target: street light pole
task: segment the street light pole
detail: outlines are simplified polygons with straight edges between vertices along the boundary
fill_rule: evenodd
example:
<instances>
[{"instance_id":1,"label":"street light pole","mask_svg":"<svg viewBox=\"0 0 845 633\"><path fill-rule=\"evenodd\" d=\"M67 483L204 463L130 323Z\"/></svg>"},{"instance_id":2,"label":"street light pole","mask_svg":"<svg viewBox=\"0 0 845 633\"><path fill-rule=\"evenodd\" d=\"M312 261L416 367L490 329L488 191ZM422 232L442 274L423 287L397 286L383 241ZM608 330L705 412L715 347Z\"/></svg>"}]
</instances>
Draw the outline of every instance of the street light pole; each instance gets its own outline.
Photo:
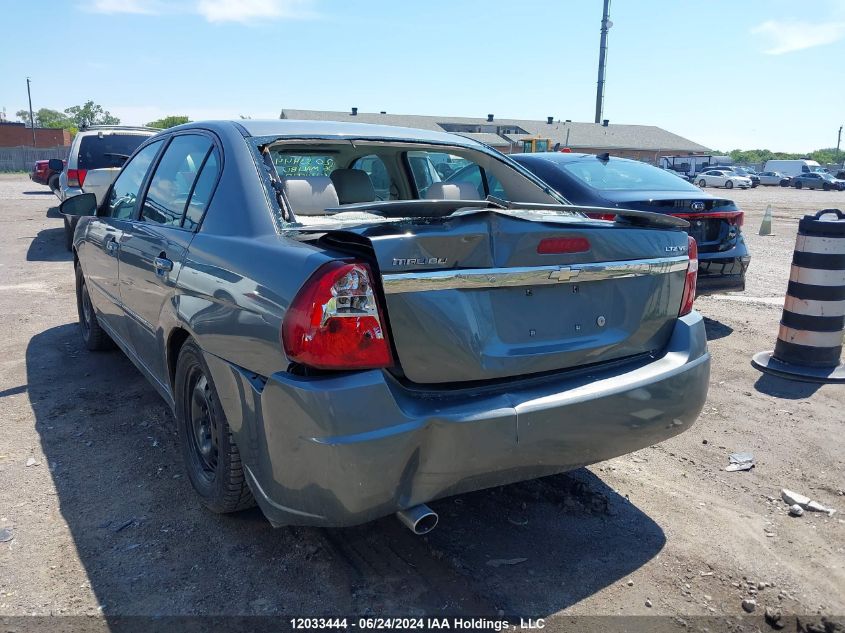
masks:
<instances>
[{"instance_id":1,"label":"street light pole","mask_svg":"<svg viewBox=\"0 0 845 633\"><path fill-rule=\"evenodd\" d=\"M29 106L30 121L32 133L32 137L33 147L37 146L36 145L36 135L34 123L34 119L32 106L30 85L31 81L30 77L27 77L27 87Z\"/></svg>"},{"instance_id":2,"label":"street light pole","mask_svg":"<svg viewBox=\"0 0 845 633\"><path fill-rule=\"evenodd\" d=\"M837 158L839 157L840 147L843 128L842 124L838 131L838 137L836 149Z\"/></svg>"},{"instance_id":3,"label":"street light pole","mask_svg":"<svg viewBox=\"0 0 845 633\"><path fill-rule=\"evenodd\" d=\"M605 79L607 44L608 31L610 26L608 16L609 12L610 0L604 0L603 15L601 29L598 75L595 116L595 123L599 124L602 120Z\"/></svg>"}]
</instances>

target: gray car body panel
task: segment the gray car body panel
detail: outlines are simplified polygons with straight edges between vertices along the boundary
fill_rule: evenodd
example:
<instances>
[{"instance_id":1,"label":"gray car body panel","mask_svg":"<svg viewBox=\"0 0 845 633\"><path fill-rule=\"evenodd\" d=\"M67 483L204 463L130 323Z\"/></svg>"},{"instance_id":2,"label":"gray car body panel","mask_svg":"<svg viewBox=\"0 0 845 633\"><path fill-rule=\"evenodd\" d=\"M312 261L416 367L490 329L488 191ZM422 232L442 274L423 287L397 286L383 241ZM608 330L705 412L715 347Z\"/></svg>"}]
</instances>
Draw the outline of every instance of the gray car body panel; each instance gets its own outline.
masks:
<instances>
[{"instance_id":1,"label":"gray car body panel","mask_svg":"<svg viewBox=\"0 0 845 633\"><path fill-rule=\"evenodd\" d=\"M100 298L94 301L98 314L108 314L104 327L172 407L176 342L190 335L201 348L260 505L274 524L350 525L449 494L566 470L650 445L684 430L696 419L706 396L709 366L703 322L696 313L677 319L660 313L653 327L628 358L611 359L587 352L569 359L574 366L563 371L553 363L527 363L516 372L534 376L509 378L494 370L480 376L482 382L459 385L413 385L399 371L381 370L336 373L329 376L297 376L283 352L279 332L287 308L304 283L322 264L351 256L334 237L354 237L369 248L382 275L400 271L391 265L395 256L413 257L414 249L451 249L449 256L465 267L566 264L566 255L550 261L505 240L491 246L488 236L509 223L521 223L523 232L552 233L561 227L484 212L453 219L416 225L419 239L403 243L391 238L408 227L394 222L317 234L280 227L278 209L250 133L266 139L314 136L408 140L458 145L496 154L471 140L450 135L386 127L315 123L246 121L187 124L162 133L158 139L193 130L214 135L221 149L222 172L199 230L178 240L180 253L171 273L163 277L135 276L143 258L119 271L131 276L118 284L155 284L156 310L143 312L148 332L139 337L138 313L112 292L110 307ZM619 226L579 219L567 227L595 235L595 262L672 255L687 240L683 232ZM76 230L74 247L86 278L109 262L96 238L106 223L100 218L83 218ZM652 298L651 309L678 309L683 273L672 274L655 287L638 289ZM455 292L436 298L431 292L422 304L460 323L448 332L469 347L473 337L454 310ZM410 319L422 306L399 302L387 305L390 318ZM474 234L475 247L461 252L453 233ZM416 344L434 354L434 368L449 348L431 349L428 339ZM601 239L599 235L623 236L629 239Z\"/></svg>"}]
</instances>

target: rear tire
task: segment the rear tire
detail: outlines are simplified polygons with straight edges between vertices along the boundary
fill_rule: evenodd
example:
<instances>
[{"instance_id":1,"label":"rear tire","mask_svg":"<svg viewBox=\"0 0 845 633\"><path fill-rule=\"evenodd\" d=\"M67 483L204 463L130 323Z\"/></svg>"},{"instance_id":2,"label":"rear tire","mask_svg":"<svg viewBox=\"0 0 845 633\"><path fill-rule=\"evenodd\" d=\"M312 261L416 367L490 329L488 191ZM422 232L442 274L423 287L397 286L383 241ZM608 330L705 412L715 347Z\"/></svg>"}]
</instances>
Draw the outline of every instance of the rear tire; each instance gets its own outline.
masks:
<instances>
[{"instance_id":1,"label":"rear tire","mask_svg":"<svg viewBox=\"0 0 845 633\"><path fill-rule=\"evenodd\" d=\"M704 188L706 187L706 180L704 179L700 179L698 183L699 187Z\"/></svg>"},{"instance_id":2,"label":"rear tire","mask_svg":"<svg viewBox=\"0 0 845 633\"><path fill-rule=\"evenodd\" d=\"M180 448L190 481L205 507L216 513L229 513L246 509L255 505L255 501L246 481L240 455L200 348L193 340L188 340L181 348L176 368L174 396Z\"/></svg>"},{"instance_id":3,"label":"rear tire","mask_svg":"<svg viewBox=\"0 0 845 633\"><path fill-rule=\"evenodd\" d=\"M799 181L795 183L795 188L798 189L802 189L803 186L801 182Z\"/></svg>"},{"instance_id":4,"label":"rear tire","mask_svg":"<svg viewBox=\"0 0 845 633\"><path fill-rule=\"evenodd\" d=\"M732 180L727 180L725 184L725 188L728 189L732 189L734 185Z\"/></svg>"},{"instance_id":5,"label":"rear tire","mask_svg":"<svg viewBox=\"0 0 845 633\"><path fill-rule=\"evenodd\" d=\"M77 305L81 334L86 347L89 351L100 351L110 349L114 347L113 341L101 327L98 322L95 310L91 302L83 272L78 262L75 268Z\"/></svg>"}]
</instances>

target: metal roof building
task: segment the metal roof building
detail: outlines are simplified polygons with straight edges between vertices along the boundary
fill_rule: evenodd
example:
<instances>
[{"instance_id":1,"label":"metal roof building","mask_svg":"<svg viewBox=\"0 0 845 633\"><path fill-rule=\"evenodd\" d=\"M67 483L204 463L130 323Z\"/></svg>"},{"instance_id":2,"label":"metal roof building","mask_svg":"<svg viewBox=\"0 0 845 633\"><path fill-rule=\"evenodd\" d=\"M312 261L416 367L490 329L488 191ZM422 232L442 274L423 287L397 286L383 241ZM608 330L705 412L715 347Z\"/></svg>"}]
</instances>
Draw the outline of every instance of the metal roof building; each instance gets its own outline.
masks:
<instances>
[{"instance_id":1,"label":"metal roof building","mask_svg":"<svg viewBox=\"0 0 845 633\"><path fill-rule=\"evenodd\" d=\"M442 132L451 132L472 138L506 153L522 152L522 140L528 138L548 138L553 146L557 143L576 151L590 153L608 152L612 154L656 163L660 155L710 152L709 148L656 126L606 123L601 124L554 120L552 116L543 121L520 119L501 119L491 115L479 118L467 117L409 115L382 113L363 113L354 108L347 112L288 109L281 110L280 119L357 122L417 128Z\"/></svg>"}]
</instances>

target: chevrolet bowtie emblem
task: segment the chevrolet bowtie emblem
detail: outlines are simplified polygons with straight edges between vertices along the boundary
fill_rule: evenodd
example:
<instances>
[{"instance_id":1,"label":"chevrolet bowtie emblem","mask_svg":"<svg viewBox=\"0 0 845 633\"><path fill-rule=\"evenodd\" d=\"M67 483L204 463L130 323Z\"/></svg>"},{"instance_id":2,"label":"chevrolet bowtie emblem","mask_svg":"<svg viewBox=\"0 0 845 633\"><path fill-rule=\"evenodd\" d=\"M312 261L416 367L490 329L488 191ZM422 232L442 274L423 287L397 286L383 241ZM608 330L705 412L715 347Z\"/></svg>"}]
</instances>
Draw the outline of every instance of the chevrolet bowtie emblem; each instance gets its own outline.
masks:
<instances>
[{"instance_id":1,"label":"chevrolet bowtie emblem","mask_svg":"<svg viewBox=\"0 0 845 633\"><path fill-rule=\"evenodd\" d=\"M559 267L558 269L550 272L549 279L554 279L560 282L567 282L578 276L580 272L580 269L573 269L570 267Z\"/></svg>"}]
</instances>

